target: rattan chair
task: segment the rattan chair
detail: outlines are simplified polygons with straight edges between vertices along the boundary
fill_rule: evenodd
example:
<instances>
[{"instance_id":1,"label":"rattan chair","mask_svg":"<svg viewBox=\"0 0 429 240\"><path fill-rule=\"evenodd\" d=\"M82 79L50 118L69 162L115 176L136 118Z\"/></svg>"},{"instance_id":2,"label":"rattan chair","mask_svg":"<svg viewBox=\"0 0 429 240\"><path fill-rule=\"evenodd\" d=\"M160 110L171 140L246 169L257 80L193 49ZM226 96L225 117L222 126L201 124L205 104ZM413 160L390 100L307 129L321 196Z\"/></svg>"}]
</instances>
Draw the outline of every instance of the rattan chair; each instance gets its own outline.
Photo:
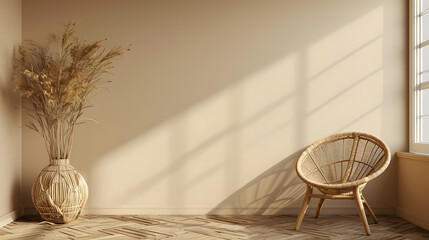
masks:
<instances>
[{"instance_id":1,"label":"rattan chair","mask_svg":"<svg viewBox=\"0 0 429 240\"><path fill-rule=\"evenodd\" d=\"M361 220L367 235L371 234L368 224L364 208L365 207L375 223L379 222L362 194L362 190L370 180L378 176L386 169L389 164L391 155L389 149L383 141L371 135L357 132L350 132L330 136L322 139L309 146L301 155L297 161L296 166L296 170L298 175L307 185L306 193L295 226L295 230L299 229L307 209L311 198L320 198L315 217L318 217L325 199L348 199L355 200ZM321 193L313 193L313 188L317 188Z\"/></svg>"}]
</instances>

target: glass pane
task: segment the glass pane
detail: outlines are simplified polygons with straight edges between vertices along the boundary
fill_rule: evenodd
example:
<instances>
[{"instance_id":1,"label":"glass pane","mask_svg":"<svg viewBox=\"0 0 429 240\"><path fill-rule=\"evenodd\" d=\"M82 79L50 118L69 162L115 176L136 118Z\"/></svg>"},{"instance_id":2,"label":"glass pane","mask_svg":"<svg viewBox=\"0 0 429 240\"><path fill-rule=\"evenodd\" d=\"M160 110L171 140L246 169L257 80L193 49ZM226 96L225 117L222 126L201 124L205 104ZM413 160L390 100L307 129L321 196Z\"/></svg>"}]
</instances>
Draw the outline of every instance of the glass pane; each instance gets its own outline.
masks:
<instances>
[{"instance_id":1,"label":"glass pane","mask_svg":"<svg viewBox=\"0 0 429 240\"><path fill-rule=\"evenodd\" d=\"M429 118L422 118L422 142L428 142L429 144Z\"/></svg>"},{"instance_id":2,"label":"glass pane","mask_svg":"<svg viewBox=\"0 0 429 240\"><path fill-rule=\"evenodd\" d=\"M429 115L429 89L425 89L421 91L422 95L422 100L421 98L422 102L421 102L422 104L422 115Z\"/></svg>"},{"instance_id":3,"label":"glass pane","mask_svg":"<svg viewBox=\"0 0 429 240\"><path fill-rule=\"evenodd\" d=\"M429 13L427 13L421 17L422 37L422 42L429 40Z\"/></svg>"},{"instance_id":4,"label":"glass pane","mask_svg":"<svg viewBox=\"0 0 429 240\"><path fill-rule=\"evenodd\" d=\"M422 8L421 6L422 11L423 11L429 8L429 0L424 0L420 1L422 2Z\"/></svg>"},{"instance_id":5,"label":"glass pane","mask_svg":"<svg viewBox=\"0 0 429 240\"><path fill-rule=\"evenodd\" d=\"M421 82L428 82L429 80L429 71L427 72L423 72L421 75Z\"/></svg>"},{"instance_id":6,"label":"glass pane","mask_svg":"<svg viewBox=\"0 0 429 240\"><path fill-rule=\"evenodd\" d=\"M425 71L429 70L429 46L425 46L425 47L421 49L421 57L422 63L421 70L422 72Z\"/></svg>"}]
</instances>

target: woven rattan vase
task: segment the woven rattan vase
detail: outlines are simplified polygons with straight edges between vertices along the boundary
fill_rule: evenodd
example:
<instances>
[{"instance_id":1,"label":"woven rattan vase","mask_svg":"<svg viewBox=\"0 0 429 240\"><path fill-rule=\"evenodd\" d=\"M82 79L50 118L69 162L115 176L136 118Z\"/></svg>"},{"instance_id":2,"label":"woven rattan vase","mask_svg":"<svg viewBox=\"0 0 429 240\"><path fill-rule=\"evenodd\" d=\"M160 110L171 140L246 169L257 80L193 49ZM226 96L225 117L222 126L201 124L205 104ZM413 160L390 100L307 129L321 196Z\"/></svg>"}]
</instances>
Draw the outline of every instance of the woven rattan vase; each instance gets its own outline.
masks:
<instances>
[{"instance_id":1,"label":"woven rattan vase","mask_svg":"<svg viewBox=\"0 0 429 240\"><path fill-rule=\"evenodd\" d=\"M33 184L31 193L33 202L38 212L44 220L55 223L67 223L73 221L78 217L86 202L88 195L88 187L82 175L72 166L70 164L68 159L55 159L50 161L49 165L43 169Z\"/></svg>"}]
</instances>

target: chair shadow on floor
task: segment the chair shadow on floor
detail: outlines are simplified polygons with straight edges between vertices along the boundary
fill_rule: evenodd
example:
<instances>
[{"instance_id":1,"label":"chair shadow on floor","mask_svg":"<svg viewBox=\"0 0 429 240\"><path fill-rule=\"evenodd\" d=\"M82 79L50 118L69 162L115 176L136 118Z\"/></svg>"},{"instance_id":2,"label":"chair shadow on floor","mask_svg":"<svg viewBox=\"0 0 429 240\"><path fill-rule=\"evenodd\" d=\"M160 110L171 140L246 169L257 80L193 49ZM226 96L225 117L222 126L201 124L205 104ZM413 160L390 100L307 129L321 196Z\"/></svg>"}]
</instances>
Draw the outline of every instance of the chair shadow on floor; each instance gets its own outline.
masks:
<instances>
[{"instance_id":1,"label":"chair shadow on floor","mask_svg":"<svg viewBox=\"0 0 429 240\"><path fill-rule=\"evenodd\" d=\"M207 215L275 215L288 213L288 206L295 205L299 206L302 197L305 192L305 185L297 176L295 170L296 161L305 148L297 151L279 162L255 178L247 184L232 194L220 203L212 210Z\"/></svg>"}]
</instances>

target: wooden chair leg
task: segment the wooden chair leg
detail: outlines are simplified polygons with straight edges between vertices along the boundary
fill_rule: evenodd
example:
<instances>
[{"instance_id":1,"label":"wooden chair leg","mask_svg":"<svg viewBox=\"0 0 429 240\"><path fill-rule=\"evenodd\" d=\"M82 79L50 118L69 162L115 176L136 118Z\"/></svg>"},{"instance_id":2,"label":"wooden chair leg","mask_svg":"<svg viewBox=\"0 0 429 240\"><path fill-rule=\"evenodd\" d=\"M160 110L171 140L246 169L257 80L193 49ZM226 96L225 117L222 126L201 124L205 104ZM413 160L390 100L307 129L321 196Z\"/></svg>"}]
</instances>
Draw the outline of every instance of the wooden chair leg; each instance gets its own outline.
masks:
<instances>
[{"instance_id":1,"label":"wooden chair leg","mask_svg":"<svg viewBox=\"0 0 429 240\"><path fill-rule=\"evenodd\" d=\"M374 222L374 223L378 223L378 219L376 217L374 213L370 207L368 203L364 197L362 196L364 195L361 195L362 197L364 207L366 208Z\"/></svg>"},{"instance_id":2,"label":"wooden chair leg","mask_svg":"<svg viewBox=\"0 0 429 240\"><path fill-rule=\"evenodd\" d=\"M313 189L311 186L307 185L307 188L305 196L301 207L300 212L297 219L295 227L295 230L297 230L299 229L305 214L309 204L311 197L311 196Z\"/></svg>"},{"instance_id":3,"label":"wooden chair leg","mask_svg":"<svg viewBox=\"0 0 429 240\"><path fill-rule=\"evenodd\" d=\"M320 214L321 210L322 207L324 202L325 198L320 198L319 202L318 207L315 214L315 218L318 218Z\"/></svg>"},{"instance_id":4,"label":"wooden chair leg","mask_svg":"<svg viewBox=\"0 0 429 240\"><path fill-rule=\"evenodd\" d=\"M372 234L371 233L367 220L365 212L361 195L359 188L360 187L356 187L353 191L354 196L361 221L364 227L365 231L368 236Z\"/></svg>"}]
</instances>

